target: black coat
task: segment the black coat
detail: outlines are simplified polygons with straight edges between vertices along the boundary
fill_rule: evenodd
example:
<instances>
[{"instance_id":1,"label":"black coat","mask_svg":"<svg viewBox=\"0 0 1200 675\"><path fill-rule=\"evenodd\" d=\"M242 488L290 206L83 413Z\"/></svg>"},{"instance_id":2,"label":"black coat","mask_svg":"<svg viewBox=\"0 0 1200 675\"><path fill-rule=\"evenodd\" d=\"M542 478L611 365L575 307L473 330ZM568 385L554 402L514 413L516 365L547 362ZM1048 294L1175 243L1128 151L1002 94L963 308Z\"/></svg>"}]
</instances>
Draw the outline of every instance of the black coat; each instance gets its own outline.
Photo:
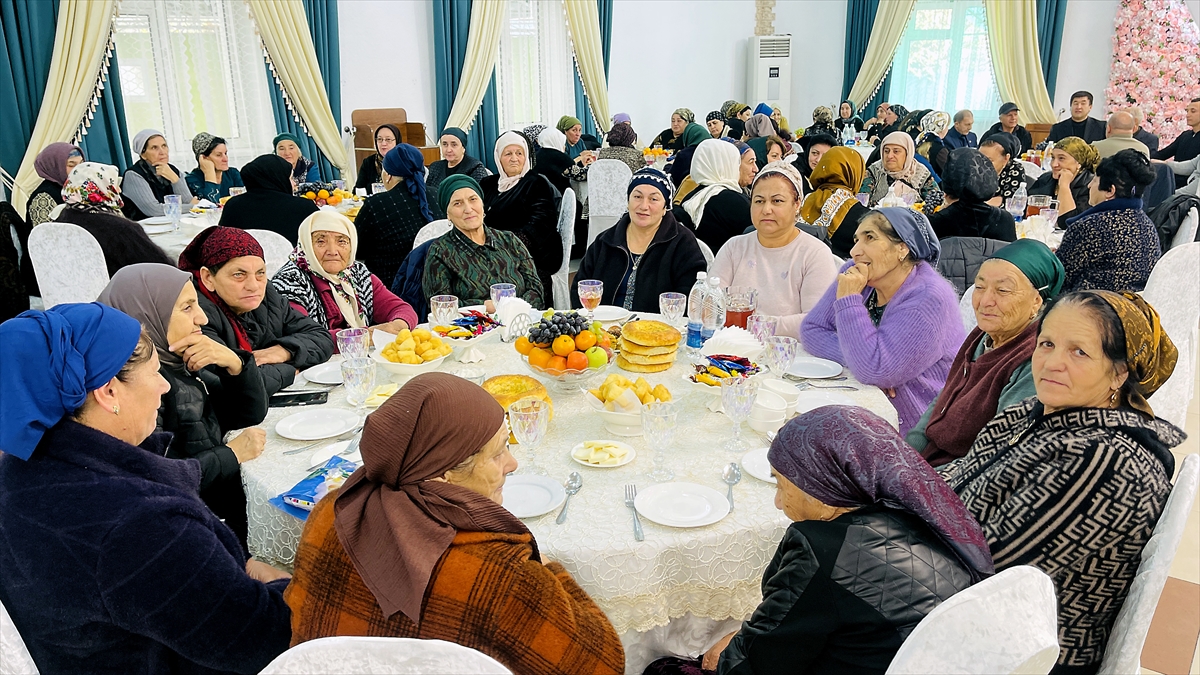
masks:
<instances>
[{"instance_id":1,"label":"black coat","mask_svg":"<svg viewBox=\"0 0 1200 675\"><path fill-rule=\"evenodd\" d=\"M1067 219L1075 217L1090 208L1090 185L1093 175L1090 171L1081 168L1079 172L1070 184L1070 191L1077 208L1067 213L1060 212L1057 217L1057 223L1065 224ZM1027 195L1045 195L1052 196L1057 200L1058 181L1054 179L1050 171L1046 171L1037 178L1027 191Z\"/></svg>"},{"instance_id":2,"label":"black coat","mask_svg":"<svg viewBox=\"0 0 1200 675\"><path fill-rule=\"evenodd\" d=\"M291 181L291 168L286 161L274 155L263 155L242 167L241 173L246 189L246 193L231 198L222 209L221 225L243 229L264 229L278 233L293 245L297 243L298 229L301 223L318 209L314 201L302 197L294 196Z\"/></svg>"},{"instance_id":3,"label":"black coat","mask_svg":"<svg viewBox=\"0 0 1200 675\"><path fill-rule=\"evenodd\" d=\"M971 585L970 572L947 545L915 515L871 505L829 521L804 521L791 524L763 576L762 589L763 601L721 654L717 672L721 675L765 675L769 673L884 673L901 645L919 621L943 601Z\"/></svg>"},{"instance_id":4,"label":"black coat","mask_svg":"<svg viewBox=\"0 0 1200 675\"><path fill-rule=\"evenodd\" d=\"M840 258L845 259L850 258L850 251L855 243L854 236L860 223L872 211L860 203L855 202L850 208L840 225L827 242L834 254Z\"/></svg>"},{"instance_id":5,"label":"black coat","mask_svg":"<svg viewBox=\"0 0 1200 675\"><path fill-rule=\"evenodd\" d=\"M363 160L358 170L358 174L354 188L356 190L361 188L366 190L370 196L373 184L381 182L381 162L378 153L373 153Z\"/></svg>"},{"instance_id":6,"label":"black coat","mask_svg":"<svg viewBox=\"0 0 1200 675\"><path fill-rule=\"evenodd\" d=\"M418 202L409 191L407 186L402 183L383 193L370 196L365 200L355 222L359 240L357 259L362 261L375 276L389 282L395 277L396 272L411 249L417 233L429 222L422 213Z\"/></svg>"},{"instance_id":7,"label":"black coat","mask_svg":"<svg viewBox=\"0 0 1200 675\"><path fill-rule=\"evenodd\" d=\"M1105 123L1089 116L1082 122L1082 130L1070 117L1051 126L1047 140L1057 142L1065 138L1074 136L1081 138L1089 144L1106 138L1106 127Z\"/></svg>"},{"instance_id":8,"label":"black coat","mask_svg":"<svg viewBox=\"0 0 1200 675\"><path fill-rule=\"evenodd\" d=\"M1015 157L1019 159L1019 155L1029 150L1033 147L1032 136L1024 126L1018 125L1011 133L1019 142L1021 147L1017 149ZM1000 122L995 122L979 140L980 145L992 135L1003 131Z\"/></svg>"},{"instance_id":9,"label":"black coat","mask_svg":"<svg viewBox=\"0 0 1200 675\"><path fill-rule=\"evenodd\" d=\"M570 186L570 180L566 172L575 165L566 153L552 148L539 148L535 155L535 161L531 172L543 175L562 195Z\"/></svg>"},{"instance_id":10,"label":"black coat","mask_svg":"<svg viewBox=\"0 0 1200 675\"><path fill-rule=\"evenodd\" d=\"M499 175L488 176L480 183L483 190L485 213L484 221L487 226L515 233L529 251L544 289L544 298L553 298L551 277L563 264L563 244L557 228L561 195L544 175L530 171L513 187L504 193L498 192Z\"/></svg>"},{"instance_id":11,"label":"black coat","mask_svg":"<svg viewBox=\"0 0 1200 675\"><path fill-rule=\"evenodd\" d=\"M1010 242L984 238L962 236L964 237L951 237L941 241L941 255L937 264L937 271L954 286L957 294L960 298L968 286L973 285L979 269L987 259Z\"/></svg>"},{"instance_id":12,"label":"black coat","mask_svg":"<svg viewBox=\"0 0 1200 675\"><path fill-rule=\"evenodd\" d=\"M1133 137L1137 140L1145 144L1152 154L1157 151L1160 143L1160 138L1156 135L1139 126Z\"/></svg>"},{"instance_id":13,"label":"black coat","mask_svg":"<svg viewBox=\"0 0 1200 675\"><path fill-rule=\"evenodd\" d=\"M288 363L259 366L266 393L269 396L294 383L296 372L325 362L333 355L334 344L328 330L291 306L286 298L272 284L267 284L264 298L259 307L240 316L254 351L278 345L284 347L292 356ZM236 333L228 318L214 303L198 291L200 305L207 316L208 324L202 328L204 334L221 342L231 349L238 350Z\"/></svg>"},{"instance_id":14,"label":"black coat","mask_svg":"<svg viewBox=\"0 0 1200 675\"><path fill-rule=\"evenodd\" d=\"M461 174L470 176L477 181L481 181L488 175L488 171L481 161L469 155L464 155L463 159L452 170L444 159L434 162L428 166L428 173L425 179L428 207L434 219L442 219L446 217L438 205L438 192L441 182L451 175Z\"/></svg>"},{"instance_id":15,"label":"black coat","mask_svg":"<svg viewBox=\"0 0 1200 675\"><path fill-rule=\"evenodd\" d=\"M66 206L61 212L55 221L77 224L96 238L104 255L107 270L110 277L123 267L138 263L157 263L175 266L176 261L170 259L164 251L152 241L139 224L115 213L87 212Z\"/></svg>"},{"instance_id":16,"label":"black coat","mask_svg":"<svg viewBox=\"0 0 1200 675\"><path fill-rule=\"evenodd\" d=\"M1003 209L984 203L969 204L961 200L943 208L929 217L930 223L939 239L954 237L978 237L1001 240L1011 242L1016 240L1015 223L1012 215Z\"/></svg>"},{"instance_id":17,"label":"black coat","mask_svg":"<svg viewBox=\"0 0 1200 675\"><path fill-rule=\"evenodd\" d=\"M740 190L723 190L710 198L705 206L701 223L694 223L684 207L704 186L689 193L681 205L673 207L673 214L680 223L694 230L696 237L707 244L715 255L730 238L744 233L748 227L754 227L750 215L750 201Z\"/></svg>"},{"instance_id":18,"label":"black coat","mask_svg":"<svg viewBox=\"0 0 1200 675\"><path fill-rule=\"evenodd\" d=\"M687 295L696 279L696 273L707 269L707 263L692 232L676 220L668 210L639 265L632 310L638 312L658 313L659 295L664 292L677 292ZM620 305L615 296L633 263L632 255L627 247L626 236L630 221L629 214L624 214L616 225L601 233L587 250L575 279L594 279L603 281L602 305ZM573 285L571 289L571 303L574 308L582 307L578 297L577 288Z\"/></svg>"}]
</instances>

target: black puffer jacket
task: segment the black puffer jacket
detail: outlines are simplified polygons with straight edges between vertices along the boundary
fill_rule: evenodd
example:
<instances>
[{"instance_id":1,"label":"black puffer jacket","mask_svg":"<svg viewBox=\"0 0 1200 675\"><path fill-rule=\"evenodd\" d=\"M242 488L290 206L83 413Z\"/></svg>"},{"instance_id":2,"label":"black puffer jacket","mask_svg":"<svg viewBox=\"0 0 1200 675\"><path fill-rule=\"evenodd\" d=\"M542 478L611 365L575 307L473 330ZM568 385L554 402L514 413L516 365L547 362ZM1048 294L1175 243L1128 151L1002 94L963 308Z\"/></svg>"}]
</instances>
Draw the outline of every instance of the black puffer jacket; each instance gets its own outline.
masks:
<instances>
[{"instance_id":1,"label":"black puffer jacket","mask_svg":"<svg viewBox=\"0 0 1200 675\"><path fill-rule=\"evenodd\" d=\"M979 237L949 237L941 241L941 255L937 264L938 272L954 286L959 297L963 295L967 287L973 284L979 269L983 262L1010 242Z\"/></svg>"},{"instance_id":2,"label":"black puffer jacket","mask_svg":"<svg viewBox=\"0 0 1200 675\"><path fill-rule=\"evenodd\" d=\"M278 345L284 347L292 356L288 363L263 365L259 368L267 397L294 383L296 372L325 362L332 356L334 349L333 339L327 330L291 306L285 297L278 292L273 285L267 283L264 299L258 308L241 316L253 350L259 350ZM200 305L208 318L208 324L202 329L205 334L235 350L239 349L236 334L228 318L214 303L198 291Z\"/></svg>"},{"instance_id":3,"label":"black puffer jacket","mask_svg":"<svg viewBox=\"0 0 1200 675\"><path fill-rule=\"evenodd\" d=\"M971 585L969 572L952 551L915 515L872 505L827 521L804 521L791 524L763 576L762 591L764 600L721 654L717 672L723 675L740 675L778 673L884 673L901 644L921 619L943 601Z\"/></svg>"}]
</instances>

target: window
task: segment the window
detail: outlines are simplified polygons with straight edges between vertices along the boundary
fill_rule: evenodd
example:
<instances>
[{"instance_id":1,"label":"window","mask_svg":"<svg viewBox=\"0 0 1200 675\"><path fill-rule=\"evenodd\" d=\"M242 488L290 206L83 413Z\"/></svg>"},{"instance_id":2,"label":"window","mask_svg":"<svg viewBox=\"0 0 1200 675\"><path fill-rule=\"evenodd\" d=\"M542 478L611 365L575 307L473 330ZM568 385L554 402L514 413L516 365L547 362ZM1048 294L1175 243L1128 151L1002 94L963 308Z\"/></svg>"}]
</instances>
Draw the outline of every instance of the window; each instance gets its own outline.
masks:
<instances>
[{"instance_id":1,"label":"window","mask_svg":"<svg viewBox=\"0 0 1200 675\"><path fill-rule=\"evenodd\" d=\"M123 0L114 26L127 124L132 134L147 127L162 130L172 150L171 162L187 171L197 165L191 150L191 139L202 130L227 139L231 165L240 166L269 150L275 129L268 85L263 53L245 2L220 0Z\"/></svg>"},{"instance_id":2,"label":"window","mask_svg":"<svg viewBox=\"0 0 1200 675\"><path fill-rule=\"evenodd\" d=\"M497 86L500 129L519 129L537 122L551 127L561 116L576 114L573 72L574 64L563 7L559 0L510 0L508 30L502 35L497 66Z\"/></svg>"},{"instance_id":3,"label":"window","mask_svg":"<svg viewBox=\"0 0 1200 675\"><path fill-rule=\"evenodd\" d=\"M976 132L985 129L996 121L1000 103L990 59L985 8L980 0L918 0L893 61L891 86L887 99L907 106L908 110L929 109L946 111L952 115L963 108L974 112Z\"/></svg>"}]
</instances>

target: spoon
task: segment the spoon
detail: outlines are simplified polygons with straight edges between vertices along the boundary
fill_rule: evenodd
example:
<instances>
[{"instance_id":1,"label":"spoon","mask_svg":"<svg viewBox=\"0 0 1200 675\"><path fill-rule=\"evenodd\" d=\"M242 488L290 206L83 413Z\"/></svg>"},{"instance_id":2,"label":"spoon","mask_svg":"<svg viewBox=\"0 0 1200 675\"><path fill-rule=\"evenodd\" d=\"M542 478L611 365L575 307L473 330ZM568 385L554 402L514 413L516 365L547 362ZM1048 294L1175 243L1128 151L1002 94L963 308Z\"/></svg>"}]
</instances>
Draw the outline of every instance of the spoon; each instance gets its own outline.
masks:
<instances>
[{"instance_id":1,"label":"spoon","mask_svg":"<svg viewBox=\"0 0 1200 675\"><path fill-rule=\"evenodd\" d=\"M737 463L731 462L723 468L722 477L723 481L728 484L728 492L727 497L729 501L731 511L734 509L733 486L741 480L742 476L742 471L740 467Z\"/></svg>"},{"instance_id":2,"label":"spoon","mask_svg":"<svg viewBox=\"0 0 1200 675\"><path fill-rule=\"evenodd\" d=\"M556 519L556 524L561 524L566 520L567 510L571 496L575 495L582 488L582 476L577 472L571 472L564 487L567 496L564 502L562 510Z\"/></svg>"}]
</instances>

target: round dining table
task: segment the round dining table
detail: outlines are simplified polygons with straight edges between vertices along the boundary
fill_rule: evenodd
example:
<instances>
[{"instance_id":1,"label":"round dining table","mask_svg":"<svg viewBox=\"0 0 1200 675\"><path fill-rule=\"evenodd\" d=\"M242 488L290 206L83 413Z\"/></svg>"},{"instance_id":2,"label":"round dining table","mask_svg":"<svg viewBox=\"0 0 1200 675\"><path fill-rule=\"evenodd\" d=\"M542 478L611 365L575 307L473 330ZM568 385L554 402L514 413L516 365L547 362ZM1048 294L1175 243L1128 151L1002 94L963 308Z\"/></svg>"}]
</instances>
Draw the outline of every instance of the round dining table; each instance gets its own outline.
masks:
<instances>
[{"instance_id":1,"label":"round dining table","mask_svg":"<svg viewBox=\"0 0 1200 675\"><path fill-rule=\"evenodd\" d=\"M735 630L761 602L761 577L790 521L774 504L775 486L745 473L733 489L733 509L720 521L703 527L683 528L660 526L643 517L644 541L635 540L633 514L624 499L626 485L649 488L653 454L641 436L619 437L608 432L588 402L586 392L560 393L551 381L530 370L512 345L493 339L477 346L484 359L469 366L491 376L510 374L529 374L546 383L553 402L553 416L547 435L538 448L538 461L554 480L564 483L573 470L582 475L582 488L571 499L565 523L555 524L558 509L524 521L536 538L542 558L561 562L608 616L626 647L626 673L640 673L652 659L668 654L697 654L723 633ZM268 437L263 455L240 466L248 502L249 550L257 559L291 570L304 522L268 502L310 474L315 450L284 454L312 443L283 439L274 429L279 420L310 408L271 408L263 424ZM691 482L727 493L721 470L743 456L720 447L732 434L732 421L725 415L710 409L720 397L717 390L686 380L693 369L682 355L668 371L644 376L651 385L665 384L679 407L677 428L666 458L677 482ZM570 458L571 447L586 440L618 440L629 444L637 451L633 462L614 468L585 467ZM811 381L814 387L836 385L854 388L837 391L896 425L896 411L880 389L860 383L846 370L847 380L832 382ZM343 386L332 389L325 407L351 409ZM744 426L742 434L752 447L767 447L767 438ZM439 367L452 373L467 365L455 362L458 351ZM376 383L388 382L389 372L379 367ZM637 379L613 365L606 371ZM514 455L521 463L525 451L514 447Z\"/></svg>"}]
</instances>

